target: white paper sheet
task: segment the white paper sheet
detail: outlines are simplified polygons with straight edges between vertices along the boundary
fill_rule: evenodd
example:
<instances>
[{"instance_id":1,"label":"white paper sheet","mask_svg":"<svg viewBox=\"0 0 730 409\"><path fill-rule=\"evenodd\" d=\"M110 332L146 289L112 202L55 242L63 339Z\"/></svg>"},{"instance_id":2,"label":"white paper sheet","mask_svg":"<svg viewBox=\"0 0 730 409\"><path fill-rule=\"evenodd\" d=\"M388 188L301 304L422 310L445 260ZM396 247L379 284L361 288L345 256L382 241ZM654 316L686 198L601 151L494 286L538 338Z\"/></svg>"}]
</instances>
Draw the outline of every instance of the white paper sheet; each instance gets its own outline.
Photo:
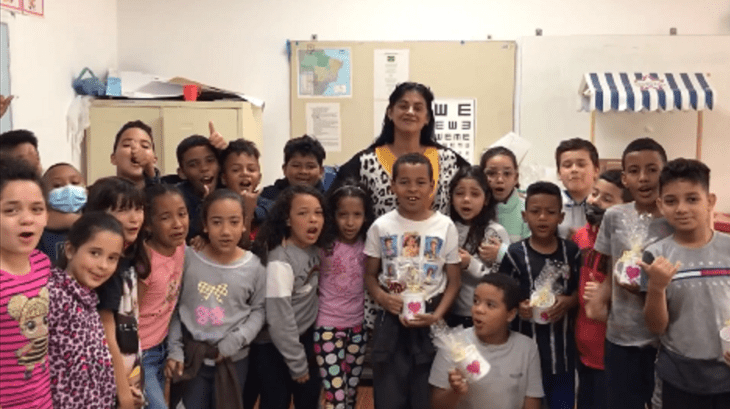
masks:
<instances>
[{"instance_id":1,"label":"white paper sheet","mask_svg":"<svg viewBox=\"0 0 730 409\"><path fill-rule=\"evenodd\" d=\"M519 165L522 161L530 149L532 145L528 140L524 138L513 132L509 132L501 138L488 147L491 148L497 146L504 147L510 149L514 153Z\"/></svg>"},{"instance_id":2,"label":"white paper sheet","mask_svg":"<svg viewBox=\"0 0 730 409\"><path fill-rule=\"evenodd\" d=\"M385 112L388 105L388 98L398 84L409 80L410 53L408 49L374 49L373 86L374 105L373 118L373 125L374 135L376 136L380 133Z\"/></svg>"},{"instance_id":3,"label":"white paper sheet","mask_svg":"<svg viewBox=\"0 0 730 409\"><path fill-rule=\"evenodd\" d=\"M341 152L341 128L340 103L307 103L305 105L307 134L316 138L323 146L327 152Z\"/></svg>"}]
</instances>

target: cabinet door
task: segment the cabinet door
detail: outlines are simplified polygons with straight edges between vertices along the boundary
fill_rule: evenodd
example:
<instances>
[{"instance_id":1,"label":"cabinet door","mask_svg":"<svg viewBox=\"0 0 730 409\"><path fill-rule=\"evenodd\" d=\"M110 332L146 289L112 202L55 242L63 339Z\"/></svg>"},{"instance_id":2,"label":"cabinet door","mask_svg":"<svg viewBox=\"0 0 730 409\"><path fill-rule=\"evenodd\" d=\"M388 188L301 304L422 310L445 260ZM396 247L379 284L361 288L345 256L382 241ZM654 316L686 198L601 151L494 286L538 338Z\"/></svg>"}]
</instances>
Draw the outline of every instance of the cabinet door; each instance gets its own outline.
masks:
<instances>
[{"instance_id":1,"label":"cabinet door","mask_svg":"<svg viewBox=\"0 0 730 409\"><path fill-rule=\"evenodd\" d=\"M113 146L115 137L120 128L129 121L140 120L152 128L154 144L159 159L162 143L162 124L160 107L96 107L92 106L90 110L90 126L86 136L86 178L88 186L98 178L116 175L116 168L111 164L110 157L113 152Z\"/></svg>"},{"instance_id":2,"label":"cabinet door","mask_svg":"<svg viewBox=\"0 0 730 409\"><path fill-rule=\"evenodd\" d=\"M227 140L231 140L241 137L238 120L238 109L230 108L207 109L201 108L176 108L162 108L163 114L163 123L164 135L161 152L157 152L162 161L160 168L163 174L175 173L178 166L176 151L178 144L187 137L196 134L209 137L209 121L213 122L216 130Z\"/></svg>"}]
</instances>

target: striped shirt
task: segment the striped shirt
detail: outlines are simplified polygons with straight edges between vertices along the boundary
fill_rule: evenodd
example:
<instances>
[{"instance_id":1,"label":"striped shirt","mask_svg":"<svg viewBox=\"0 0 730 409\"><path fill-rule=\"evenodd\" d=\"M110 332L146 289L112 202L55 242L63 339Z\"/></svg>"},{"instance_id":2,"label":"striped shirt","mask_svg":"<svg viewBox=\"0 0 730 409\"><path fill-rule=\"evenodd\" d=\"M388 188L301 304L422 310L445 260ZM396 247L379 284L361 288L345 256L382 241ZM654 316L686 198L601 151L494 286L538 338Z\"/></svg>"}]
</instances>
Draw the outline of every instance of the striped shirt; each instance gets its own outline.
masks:
<instances>
[{"instance_id":1,"label":"striped shirt","mask_svg":"<svg viewBox=\"0 0 730 409\"><path fill-rule=\"evenodd\" d=\"M47 256L38 250L34 250L29 257L31 269L29 273L24 275L15 275L0 269L0 386L0 407L5 409L16 408L52 408L49 380L49 371L47 354L48 344L48 333L47 318L49 299L47 284L50 273L50 262Z\"/></svg>"},{"instance_id":2,"label":"striped shirt","mask_svg":"<svg viewBox=\"0 0 730 409\"><path fill-rule=\"evenodd\" d=\"M561 272L557 279L552 287L554 294L570 295L577 291L580 268L580 251L577 245L573 242L558 238L558 248L551 254L542 254L530 247L529 238L509 246L507 254L503 259L499 272L509 275L518 280L525 297L535 290L535 282L539 280L548 265L556 266ZM572 373L575 366L576 347L572 330L574 318L571 311L560 320L544 325L539 325L529 320L523 320L518 317L513 321L512 329L536 340L538 347L543 375L551 374Z\"/></svg>"}]
</instances>

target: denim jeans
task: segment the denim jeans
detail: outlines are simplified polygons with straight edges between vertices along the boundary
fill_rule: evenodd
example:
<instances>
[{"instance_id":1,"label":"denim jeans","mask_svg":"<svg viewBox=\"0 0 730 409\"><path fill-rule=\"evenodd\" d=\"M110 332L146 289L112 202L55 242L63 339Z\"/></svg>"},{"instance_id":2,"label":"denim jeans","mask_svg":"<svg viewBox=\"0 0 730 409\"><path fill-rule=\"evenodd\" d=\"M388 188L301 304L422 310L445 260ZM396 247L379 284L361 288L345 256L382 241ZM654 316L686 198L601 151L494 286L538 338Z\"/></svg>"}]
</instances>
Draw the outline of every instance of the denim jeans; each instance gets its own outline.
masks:
<instances>
[{"instance_id":1,"label":"denim jeans","mask_svg":"<svg viewBox=\"0 0 730 409\"><path fill-rule=\"evenodd\" d=\"M142 358L142 366L144 371L145 387L145 392L147 396L148 404L147 409L167 409L168 406L164 398L164 392L165 380L164 371L167 355L167 350L166 341L158 345L143 351Z\"/></svg>"}]
</instances>

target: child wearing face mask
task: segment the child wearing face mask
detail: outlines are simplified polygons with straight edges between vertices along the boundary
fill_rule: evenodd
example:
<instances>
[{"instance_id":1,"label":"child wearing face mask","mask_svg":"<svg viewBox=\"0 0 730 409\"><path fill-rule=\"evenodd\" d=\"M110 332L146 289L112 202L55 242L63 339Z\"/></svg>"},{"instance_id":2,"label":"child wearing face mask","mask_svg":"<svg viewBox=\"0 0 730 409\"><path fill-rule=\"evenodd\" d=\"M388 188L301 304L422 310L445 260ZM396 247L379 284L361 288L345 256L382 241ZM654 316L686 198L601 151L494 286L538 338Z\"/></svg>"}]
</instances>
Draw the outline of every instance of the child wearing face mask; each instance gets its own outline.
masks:
<instances>
[{"instance_id":1,"label":"child wearing face mask","mask_svg":"<svg viewBox=\"0 0 730 409\"><path fill-rule=\"evenodd\" d=\"M54 265L63 253L64 243L71 225L80 218L82 208L86 205L87 195L83 177L75 167L67 163L58 163L51 166L44 174L42 178L43 187L48 199L48 223L42 235L37 247L41 251L46 254Z\"/></svg>"}]
</instances>

